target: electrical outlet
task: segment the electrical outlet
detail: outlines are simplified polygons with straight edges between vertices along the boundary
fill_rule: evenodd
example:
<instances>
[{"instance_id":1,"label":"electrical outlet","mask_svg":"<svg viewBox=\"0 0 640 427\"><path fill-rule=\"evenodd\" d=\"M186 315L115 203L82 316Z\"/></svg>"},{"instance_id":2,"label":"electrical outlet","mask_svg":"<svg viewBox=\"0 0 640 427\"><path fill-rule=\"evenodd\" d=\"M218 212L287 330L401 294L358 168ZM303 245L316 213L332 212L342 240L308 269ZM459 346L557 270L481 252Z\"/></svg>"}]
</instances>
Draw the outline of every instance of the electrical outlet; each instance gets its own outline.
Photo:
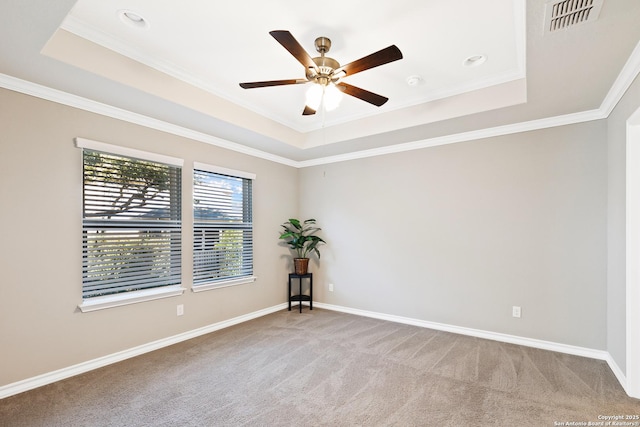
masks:
<instances>
[{"instance_id":1,"label":"electrical outlet","mask_svg":"<svg viewBox=\"0 0 640 427\"><path fill-rule=\"evenodd\" d=\"M181 316L184 315L184 306L183 304L179 304L178 306L177 304L177 316Z\"/></svg>"},{"instance_id":2,"label":"electrical outlet","mask_svg":"<svg viewBox=\"0 0 640 427\"><path fill-rule=\"evenodd\" d=\"M515 318L520 318L521 316L521 307L517 306L513 306L512 309L512 316Z\"/></svg>"},{"instance_id":3,"label":"electrical outlet","mask_svg":"<svg viewBox=\"0 0 640 427\"><path fill-rule=\"evenodd\" d=\"M329 291L332 292L334 291L334 285L333 283L329 283Z\"/></svg>"}]
</instances>

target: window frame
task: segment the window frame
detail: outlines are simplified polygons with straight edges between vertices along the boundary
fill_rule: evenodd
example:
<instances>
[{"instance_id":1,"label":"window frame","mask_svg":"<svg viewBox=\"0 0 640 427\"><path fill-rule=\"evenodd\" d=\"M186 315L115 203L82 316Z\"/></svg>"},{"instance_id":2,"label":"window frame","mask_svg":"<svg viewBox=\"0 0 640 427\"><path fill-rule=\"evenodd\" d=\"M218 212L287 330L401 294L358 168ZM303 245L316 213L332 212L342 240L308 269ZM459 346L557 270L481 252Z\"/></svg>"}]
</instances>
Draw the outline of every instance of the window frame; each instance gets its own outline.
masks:
<instances>
[{"instance_id":1,"label":"window frame","mask_svg":"<svg viewBox=\"0 0 640 427\"><path fill-rule=\"evenodd\" d=\"M196 242L195 237L196 227L195 210L194 206L195 202L195 180L194 178L196 171L200 171L242 179L251 181L251 192L253 193L253 183L256 178L256 174L198 162L194 162L191 173L192 179L192 198L191 203L193 219L192 241L191 242L193 251L192 266L192 274L195 270L195 263L196 259L195 248ZM192 279L192 285L191 289L194 293L255 282L257 278L255 275L254 267L252 264L251 274L245 276L214 280L207 282L197 284ZM252 246L251 250L253 251L254 240L253 231L253 218L251 218ZM249 194L251 201L251 214L253 211L253 194Z\"/></svg>"},{"instance_id":2,"label":"window frame","mask_svg":"<svg viewBox=\"0 0 640 427\"><path fill-rule=\"evenodd\" d=\"M182 295L186 289L180 284L174 284L163 286L87 298L83 298L78 307L82 312L87 312L152 300ZM180 168L179 174L184 174L184 160L179 158L104 143L83 138L75 138L75 146L80 149L81 160L84 158L84 150L91 150L113 155L126 157L159 163ZM184 232L182 221L180 221L179 235L183 236ZM84 181L84 161L82 160L83 167L81 169L83 183ZM181 242L179 257L183 257L182 244ZM181 190L181 204L183 203L184 195ZM84 207L84 201L81 206L82 211ZM182 282L182 266L180 276ZM84 231L84 216L82 213Z\"/></svg>"}]
</instances>

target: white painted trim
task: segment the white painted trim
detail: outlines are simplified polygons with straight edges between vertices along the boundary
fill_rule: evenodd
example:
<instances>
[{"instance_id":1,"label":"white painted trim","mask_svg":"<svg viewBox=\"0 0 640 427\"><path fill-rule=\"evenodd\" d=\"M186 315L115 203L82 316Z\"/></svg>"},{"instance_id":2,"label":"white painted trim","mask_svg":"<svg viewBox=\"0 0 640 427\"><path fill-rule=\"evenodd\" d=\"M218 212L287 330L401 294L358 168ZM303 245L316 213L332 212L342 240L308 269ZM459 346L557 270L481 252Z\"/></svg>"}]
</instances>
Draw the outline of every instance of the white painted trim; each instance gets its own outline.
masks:
<instances>
[{"instance_id":1,"label":"white painted trim","mask_svg":"<svg viewBox=\"0 0 640 427\"><path fill-rule=\"evenodd\" d=\"M320 130L324 127L324 123L318 122L311 124L300 124L292 120L276 116L267 108L258 108L230 92L223 92L204 79L193 75L183 68L171 62L148 55L120 39L90 26L69 14L61 25L62 29L122 55L181 81L257 113L300 133L310 132ZM482 89L520 79L526 78L526 0L513 0L514 39L516 46L516 67L491 78L476 81L471 84L465 84L446 90L433 91L429 93L428 99L423 98L410 103L400 105L395 108L386 107L387 112L406 108L423 103L454 96L471 91ZM357 119L361 114L355 114L345 118L339 117L330 124L336 125Z\"/></svg>"},{"instance_id":2,"label":"white painted trim","mask_svg":"<svg viewBox=\"0 0 640 427\"><path fill-rule=\"evenodd\" d=\"M178 285L174 285L122 293L111 295L94 297L85 300L77 306L83 313L116 307L133 304L182 295L186 289Z\"/></svg>"},{"instance_id":3,"label":"white painted trim","mask_svg":"<svg viewBox=\"0 0 640 427\"><path fill-rule=\"evenodd\" d=\"M184 69L168 61L147 55L135 49L130 45L88 25L72 16L68 15L60 28L77 36L113 51L119 54L181 81L245 108L295 130L302 132L306 130L297 126L295 122L274 117L270 110L263 108L256 108L237 96L221 92L209 82L195 76Z\"/></svg>"},{"instance_id":4,"label":"white painted trim","mask_svg":"<svg viewBox=\"0 0 640 427\"><path fill-rule=\"evenodd\" d=\"M627 393L633 397L640 398L640 282L640 147L640 108L626 122L626 193L625 197L626 213L626 248L625 252L626 272L625 282L626 290L626 366L625 373L627 381Z\"/></svg>"},{"instance_id":5,"label":"white painted trim","mask_svg":"<svg viewBox=\"0 0 640 427\"><path fill-rule=\"evenodd\" d=\"M78 137L75 140L76 147L84 149L88 149L98 151L150 161L161 163L173 166L183 167L184 163L184 159L164 155L111 144L105 143Z\"/></svg>"},{"instance_id":6,"label":"white painted trim","mask_svg":"<svg viewBox=\"0 0 640 427\"><path fill-rule=\"evenodd\" d=\"M442 145L450 144L530 131L597 120L606 118L599 109L588 111L506 125L438 137L356 152L299 162L297 166L301 168L339 162L410 151Z\"/></svg>"},{"instance_id":7,"label":"white painted trim","mask_svg":"<svg viewBox=\"0 0 640 427\"><path fill-rule=\"evenodd\" d=\"M253 283L257 280L257 276L249 276L236 279L219 281L196 285L193 285L191 289L194 293L205 291L234 286L246 284Z\"/></svg>"},{"instance_id":8,"label":"white painted trim","mask_svg":"<svg viewBox=\"0 0 640 427\"><path fill-rule=\"evenodd\" d=\"M218 174L243 178L252 180L256 180L256 174L227 168L222 167L198 162L193 162L193 169L201 170Z\"/></svg>"},{"instance_id":9,"label":"white painted trim","mask_svg":"<svg viewBox=\"0 0 640 427\"><path fill-rule=\"evenodd\" d=\"M171 124L163 121L97 102L0 73L0 87L110 117L202 142L223 148L294 167L301 168L396 153L454 143L573 124L607 118L640 71L640 41L634 50L598 109L484 129L417 141L374 149L303 161L296 161L251 148L207 134Z\"/></svg>"},{"instance_id":10,"label":"white painted trim","mask_svg":"<svg viewBox=\"0 0 640 427\"><path fill-rule=\"evenodd\" d=\"M193 330L142 345L106 356L84 362L0 387L0 399L1 399L77 375L134 357L222 329L267 315L287 308L287 304L283 303L278 305L263 309Z\"/></svg>"},{"instance_id":11,"label":"white painted trim","mask_svg":"<svg viewBox=\"0 0 640 427\"><path fill-rule=\"evenodd\" d=\"M627 385L627 379L624 374L622 370L617 363L609 353L606 360L609 366L621 385L625 390L625 391L629 396L633 396L629 392Z\"/></svg>"},{"instance_id":12,"label":"white painted trim","mask_svg":"<svg viewBox=\"0 0 640 427\"><path fill-rule=\"evenodd\" d=\"M126 350L30 378L0 387L0 399L20 393L115 363L206 334L286 309L287 302L207 326L162 339ZM351 308L318 302L313 304L318 308L426 328L485 339L580 356L606 361L621 384L626 389L626 380L621 370L608 352L546 341L445 324Z\"/></svg>"},{"instance_id":13,"label":"white painted trim","mask_svg":"<svg viewBox=\"0 0 640 427\"><path fill-rule=\"evenodd\" d=\"M297 167L301 168L332 163L426 148L435 146L474 140L542 129L579 123L607 118L640 72L640 43L639 41L598 109L559 116L501 126L422 140L374 149L299 162Z\"/></svg>"},{"instance_id":14,"label":"white painted trim","mask_svg":"<svg viewBox=\"0 0 640 427\"><path fill-rule=\"evenodd\" d=\"M529 338L457 326L387 314L351 308L318 302L314 302L314 306L319 308L351 314L405 324L441 331L501 342L552 351L606 361L610 358L609 353L603 350L598 350Z\"/></svg>"},{"instance_id":15,"label":"white painted trim","mask_svg":"<svg viewBox=\"0 0 640 427\"><path fill-rule=\"evenodd\" d=\"M294 167L301 168L401 152L460 142L560 126L607 118L633 81L640 72L640 43L639 41L599 108L594 110L524 122L433 138L380 148L304 161L296 161L254 149L210 135L206 134L97 102L0 73L0 87L110 117L202 142L223 148Z\"/></svg>"},{"instance_id":16,"label":"white painted trim","mask_svg":"<svg viewBox=\"0 0 640 427\"><path fill-rule=\"evenodd\" d=\"M615 376L627 394L631 397L640 398L629 384L625 375L608 351L586 348L548 341L529 338L445 324L404 317L328 304L315 301L314 305L318 308L341 312L421 327L468 336L540 349L606 361Z\"/></svg>"},{"instance_id":17,"label":"white painted trim","mask_svg":"<svg viewBox=\"0 0 640 427\"><path fill-rule=\"evenodd\" d=\"M640 72L640 41L639 41L624 66L605 98L601 104L600 109L607 118L611 113L624 94L628 89Z\"/></svg>"},{"instance_id":18,"label":"white painted trim","mask_svg":"<svg viewBox=\"0 0 640 427\"><path fill-rule=\"evenodd\" d=\"M297 162L289 159L229 141L207 134L176 125L136 113L71 94L0 73L0 87L75 108L135 124L219 147L274 162L298 168Z\"/></svg>"}]
</instances>

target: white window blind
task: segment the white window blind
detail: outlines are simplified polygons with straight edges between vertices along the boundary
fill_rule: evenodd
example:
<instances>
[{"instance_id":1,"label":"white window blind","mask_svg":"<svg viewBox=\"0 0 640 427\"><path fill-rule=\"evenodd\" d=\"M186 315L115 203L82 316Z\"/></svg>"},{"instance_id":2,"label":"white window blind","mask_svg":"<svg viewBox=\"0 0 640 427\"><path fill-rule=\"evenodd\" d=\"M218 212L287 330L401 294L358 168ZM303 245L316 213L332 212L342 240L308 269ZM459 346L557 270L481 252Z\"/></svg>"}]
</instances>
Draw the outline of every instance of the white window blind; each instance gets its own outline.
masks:
<instances>
[{"instance_id":1,"label":"white window blind","mask_svg":"<svg viewBox=\"0 0 640 427\"><path fill-rule=\"evenodd\" d=\"M252 179L245 177L228 175L207 170L194 169L194 256L193 275L194 287L205 285L231 283L237 279L253 276L253 237L252 214ZM197 163L194 167L203 167Z\"/></svg>"},{"instance_id":2,"label":"white window blind","mask_svg":"<svg viewBox=\"0 0 640 427\"><path fill-rule=\"evenodd\" d=\"M83 299L174 285L181 283L181 168L177 166L84 148L83 153Z\"/></svg>"}]
</instances>

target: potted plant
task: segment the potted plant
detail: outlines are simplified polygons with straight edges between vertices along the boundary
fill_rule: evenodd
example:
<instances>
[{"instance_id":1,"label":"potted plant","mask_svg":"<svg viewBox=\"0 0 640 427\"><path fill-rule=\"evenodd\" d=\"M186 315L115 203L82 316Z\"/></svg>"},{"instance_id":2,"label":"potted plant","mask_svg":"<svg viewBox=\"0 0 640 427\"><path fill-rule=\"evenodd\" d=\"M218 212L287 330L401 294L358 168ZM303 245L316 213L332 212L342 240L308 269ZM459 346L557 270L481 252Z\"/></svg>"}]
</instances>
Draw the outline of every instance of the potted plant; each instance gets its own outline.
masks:
<instances>
[{"instance_id":1,"label":"potted plant","mask_svg":"<svg viewBox=\"0 0 640 427\"><path fill-rule=\"evenodd\" d=\"M295 253L294 263L295 273L301 275L307 274L309 258L308 257L309 253L314 252L320 260L320 253L317 246L326 242L315 234L322 229L316 227L316 219L307 219L302 222L297 219L290 219L282 225L283 230L279 238L283 240Z\"/></svg>"}]
</instances>

